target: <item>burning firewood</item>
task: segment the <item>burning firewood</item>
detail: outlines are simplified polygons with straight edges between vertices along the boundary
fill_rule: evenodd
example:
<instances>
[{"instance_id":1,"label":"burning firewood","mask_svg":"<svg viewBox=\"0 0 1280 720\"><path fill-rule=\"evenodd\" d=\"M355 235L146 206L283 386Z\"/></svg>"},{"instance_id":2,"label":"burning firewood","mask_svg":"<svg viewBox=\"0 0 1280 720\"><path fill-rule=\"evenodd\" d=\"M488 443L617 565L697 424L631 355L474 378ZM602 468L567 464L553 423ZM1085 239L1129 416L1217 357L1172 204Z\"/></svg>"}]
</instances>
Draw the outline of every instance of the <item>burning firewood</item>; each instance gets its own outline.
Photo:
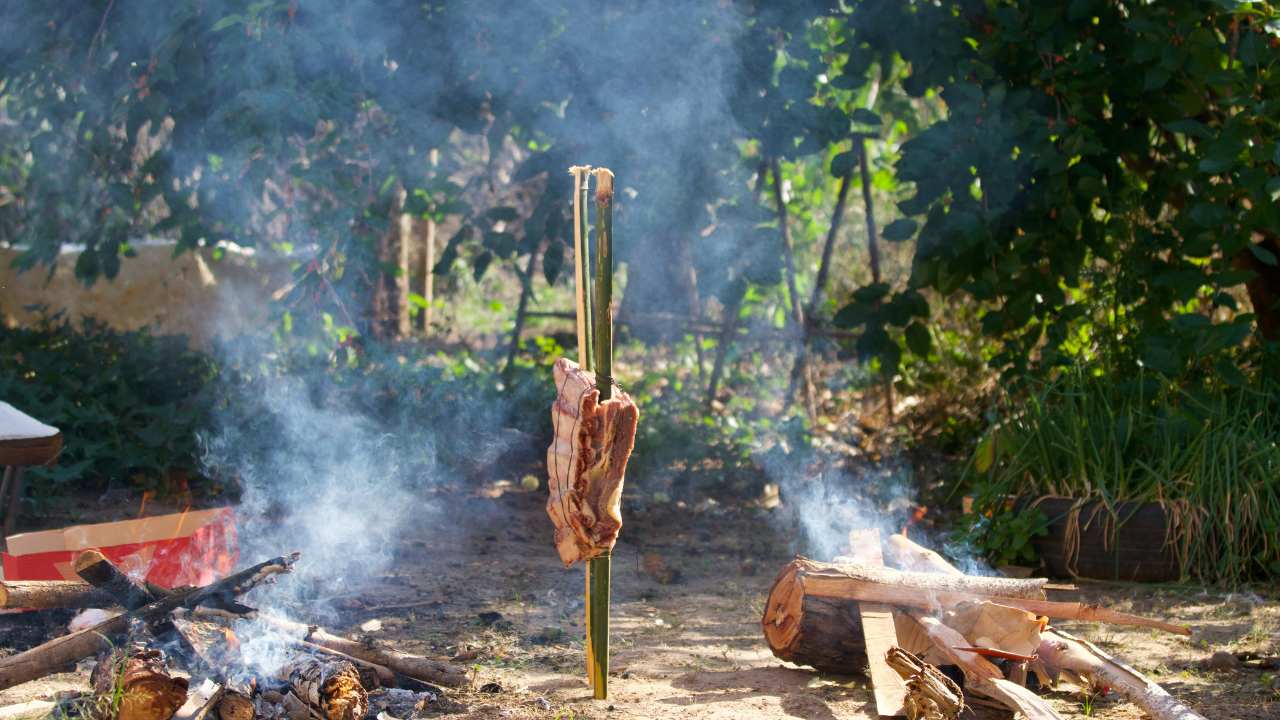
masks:
<instances>
[{"instance_id":1,"label":"burning firewood","mask_svg":"<svg viewBox=\"0 0 1280 720\"><path fill-rule=\"evenodd\" d=\"M554 440L547 453L550 494L546 507L555 527L555 544L560 557L566 566L604 554L613 548L622 525L620 502L627 461L633 448L639 413L631 397L615 385L611 398L601 401L595 374L582 369L568 358L560 358L554 368L557 396L552 409Z\"/></svg>"},{"instance_id":2,"label":"burning firewood","mask_svg":"<svg viewBox=\"0 0 1280 720\"><path fill-rule=\"evenodd\" d=\"M26 651L0 660L0 690L54 673L68 665L112 647L108 639L123 632L131 620L149 620L164 616L179 607L192 607L201 603L238 596L259 585L278 574L290 571L299 556L295 554L263 562L203 587L183 590L167 596L124 614L112 618L90 628L63 636Z\"/></svg>"},{"instance_id":3,"label":"burning firewood","mask_svg":"<svg viewBox=\"0 0 1280 720\"><path fill-rule=\"evenodd\" d=\"M112 651L98 662L91 675L91 684L96 695L106 700L114 712L110 720L168 720L187 699L188 679L172 676L168 671L164 654L157 650L136 644Z\"/></svg>"},{"instance_id":4,"label":"burning firewood","mask_svg":"<svg viewBox=\"0 0 1280 720\"><path fill-rule=\"evenodd\" d=\"M323 720L362 720L368 707L368 698L366 690L361 684L359 672L351 662L331 657L299 656L280 672L281 679L287 679L295 695L310 707L319 709Z\"/></svg>"}]
</instances>

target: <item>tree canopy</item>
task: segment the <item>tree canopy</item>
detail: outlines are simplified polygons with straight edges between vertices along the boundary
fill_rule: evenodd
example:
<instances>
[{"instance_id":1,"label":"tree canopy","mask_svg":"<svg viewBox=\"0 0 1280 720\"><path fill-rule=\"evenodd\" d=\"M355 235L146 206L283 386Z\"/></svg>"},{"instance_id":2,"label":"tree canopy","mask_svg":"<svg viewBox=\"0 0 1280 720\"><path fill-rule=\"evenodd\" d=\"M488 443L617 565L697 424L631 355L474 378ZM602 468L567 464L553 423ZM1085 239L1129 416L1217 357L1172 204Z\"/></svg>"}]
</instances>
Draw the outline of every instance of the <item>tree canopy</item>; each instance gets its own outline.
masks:
<instances>
[{"instance_id":1,"label":"tree canopy","mask_svg":"<svg viewBox=\"0 0 1280 720\"><path fill-rule=\"evenodd\" d=\"M461 219L434 272L456 272L460 257L473 275L536 254L546 282L563 282L569 188L563 169L580 160L611 166L622 180L618 222L623 262L630 262L628 301L663 310L682 302L672 280L693 265L701 292L730 305L750 288L778 288L787 271L771 187L788 182L793 221L809 224L833 203L840 180L856 177L863 146L879 160L875 194L894 209L882 228L884 241L916 243L909 279L878 279L837 300L836 325L858 331L853 350L892 371L906 352L925 357L931 352L930 303L965 302L980 307L982 330L994 340L993 366L1013 372L1080 361L1144 365L1176 378L1216 368L1227 381L1244 381L1238 368L1280 336L1280 215L1279 8L1267 2L1080 0L1053 5L1009 0L646 3L506 2L96 0L59 4L14 0L0 10L5 27L25 29L0 42L0 239L27 248L18 261L28 269L50 263L65 242L84 245L75 272L87 281L115 276L137 236L168 236L184 250L225 240L267 248L314 248L284 303L308 323L327 313L357 333L368 330L368 291L389 271L377 250L395 212ZM475 205L476 189L529 181L547 174L531 208Z\"/></svg>"}]
</instances>

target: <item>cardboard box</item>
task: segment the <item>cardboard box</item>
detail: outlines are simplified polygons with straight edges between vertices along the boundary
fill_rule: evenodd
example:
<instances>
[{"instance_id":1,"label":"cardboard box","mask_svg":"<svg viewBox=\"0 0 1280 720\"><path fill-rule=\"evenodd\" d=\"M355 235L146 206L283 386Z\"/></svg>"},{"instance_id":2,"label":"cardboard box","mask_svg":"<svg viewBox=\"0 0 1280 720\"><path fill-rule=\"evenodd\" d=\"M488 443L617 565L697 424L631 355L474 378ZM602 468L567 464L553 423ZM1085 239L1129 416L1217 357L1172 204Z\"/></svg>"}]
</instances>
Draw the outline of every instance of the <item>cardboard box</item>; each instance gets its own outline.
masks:
<instances>
[{"instance_id":1,"label":"cardboard box","mask_svg":"<svg viewBox=\"0 0 1280 720\"><path fill-rule=\"evenodd\" d=\"M18 534L6 538L8 550L3 555L4 578L11 580L63 580L78 579L72 567L76 554L83 549L97 548L127 573L164 587L207 584L230 573L239 558L234 512L230 507L148 517L125 521L73 526L61 529Z\"/></svg>"}]
</instances>

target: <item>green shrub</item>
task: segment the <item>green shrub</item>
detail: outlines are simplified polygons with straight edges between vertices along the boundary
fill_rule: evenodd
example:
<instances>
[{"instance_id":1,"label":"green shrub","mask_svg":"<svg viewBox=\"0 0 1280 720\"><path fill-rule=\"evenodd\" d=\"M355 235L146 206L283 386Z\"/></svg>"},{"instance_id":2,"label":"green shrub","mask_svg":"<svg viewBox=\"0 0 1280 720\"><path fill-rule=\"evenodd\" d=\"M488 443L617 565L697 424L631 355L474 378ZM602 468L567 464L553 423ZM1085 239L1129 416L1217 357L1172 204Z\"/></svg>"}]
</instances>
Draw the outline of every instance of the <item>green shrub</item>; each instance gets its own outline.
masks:
<instances>
[{"instance_id":1,"label":"green shrub","mask_svg":"<svg viewBox=\"0 0 1280 720\"><path fill-rule=\"evenodd\" d=\"M190 349L184 337L158 337L145 331L121 332L89 319L74 327L65 317L53 315L35 327L6 330L0 338L0 398L62 431L66 447L55 465L30 470L30 485L37 500L59 496L75 489L101 489L112 483L127 483L146 489L164 489L166 481L197 471L195 431L208 423L211 401L206 389L219 373L210 357Z\"/></svg>"}]
</instances>

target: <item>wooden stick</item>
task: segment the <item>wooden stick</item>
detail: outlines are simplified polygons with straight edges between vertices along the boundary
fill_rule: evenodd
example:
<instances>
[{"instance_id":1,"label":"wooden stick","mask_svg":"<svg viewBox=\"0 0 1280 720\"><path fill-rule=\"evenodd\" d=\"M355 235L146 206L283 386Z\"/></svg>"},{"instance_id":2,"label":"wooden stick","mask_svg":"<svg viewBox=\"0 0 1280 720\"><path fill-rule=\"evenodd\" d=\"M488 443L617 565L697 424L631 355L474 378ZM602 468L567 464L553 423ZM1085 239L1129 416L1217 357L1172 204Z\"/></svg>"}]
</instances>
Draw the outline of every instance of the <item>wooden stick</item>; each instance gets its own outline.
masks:
<instances>
[{"instance_id":1,"label":"wooden stick","mask_svg":"<svg viewBox=\"0 0 1280 720\"><path fill-rule=\"evenodd\" d=\"M376 665L380 665L407 677L450 687L460 687L468 684L468 674L465 668L450 663L344 638L330 633L322 627L305 624L272 615L257 613L255 617L262 619L286 633L315 644ZM222 611L198 609L195 614L199 616L206 614L225 616Z\"/></svg>"},{"instance_id":2,"label":"wooden stick","mask_svg":"<svg viewBox=\"0 0 1280 720\"><path fill-rule=\"evenodd\" d=\"M290 572L298 557L297 553L263 562L206 586L173 594L130 612L114 617L90 628L63 636L18 654L0 660L0 691L47 675L111 646L108 637L126 630L130 619L149 619L162 616L179 607L189 607L219 597L240 595L279 573Z\"/></svg>"},{"instance_id":3,"label":"wooden stick","mask_svg":"<svg viewBox=\"0 0 1280 720\"><path fill-rule=\"evenodd\" d=\"M1060 630L1048 629L1042 634L1038 657L1045 666L1059 670L1067 670L1088 678L1096 685L1110 688L1157 720L1205 720L1205 718L1177 700L1160 686L1090 643Z\"/></svg>"},{"instance_id":4,"label":"wooden stick","mask_svg":"<svg viewBox=\"0 0 1280 720\"><path fill-rule=\"evenodd\" d=\"M97 590L87 583L76 581L31 581L9 580L0 582L0 607L35 609L110 607L116 605L116 601L108 595Z\"/></svg>"},{"instance_id":5,"label":"wooden stick","mask_svg":"<svg viewBox=\"0 0 1280 720\"><path fill-rule=\"evenodd\" d=\"M818 563L799 557L795 562L806 565L805 592L820 597L842 597L926 609L951 606L967 600L985 600L1018 608L1049 617L1154 628L1181 635L1191 635L1189 627L1116 611L1085 603L1052 601L1013 597L1005 589L1025 587L1026 582L1044 584L1044 580L1019 580L898 571L852 564L837 565Z\"/></svg>"},{"instance_id":6,"label":"wooden stick","mask_svg":"<svg viewBox=\"0 0 1280 720\"><path fill-rule=\"evenodd\" d=\"M587 208L587 200L590 166L572 166L569 171L574 177L574 243L576 319L579 368L590 371L594 368L592 335L594 331L591 304L590 265ZM594 664L591 640L591 566L588 562L584 567L584 608L586 632L585 660L588 682L592 681Z\"/></svg>"}]
</instances>

